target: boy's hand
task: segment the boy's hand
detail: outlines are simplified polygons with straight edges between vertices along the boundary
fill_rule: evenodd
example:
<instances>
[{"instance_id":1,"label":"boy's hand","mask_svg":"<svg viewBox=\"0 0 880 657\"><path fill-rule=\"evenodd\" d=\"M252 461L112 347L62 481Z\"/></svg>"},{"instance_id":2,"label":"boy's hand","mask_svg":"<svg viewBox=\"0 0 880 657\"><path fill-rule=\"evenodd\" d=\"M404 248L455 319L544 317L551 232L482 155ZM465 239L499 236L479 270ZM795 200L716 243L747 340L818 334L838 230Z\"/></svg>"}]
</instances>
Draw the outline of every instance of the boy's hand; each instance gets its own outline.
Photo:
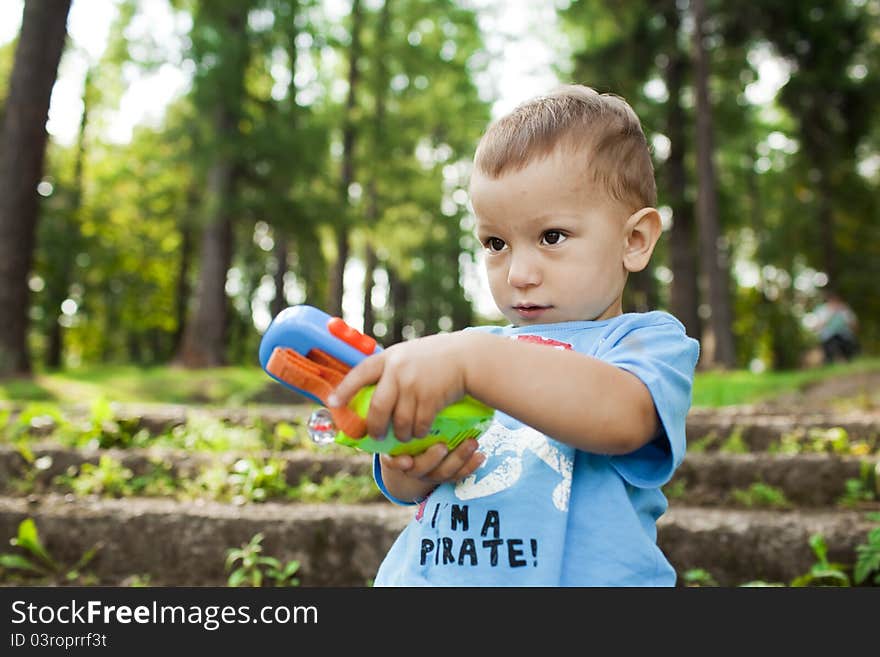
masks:
<instances>
[{"instance_id":1,"label":"boy's hand","mask_svg":"<svg viewBox=\"0 0 880 657\"><path fill-rule=\"evenodd\" d=\"M397 439L403 441L427 435L435 417L439 411L465 395L466 335L461 333L435 335L397 344L364 360L349 372L327 401L330 407L346 406L362 387L376 383L367 416L367 431L373 437L380 438L386 435L390 424Z\"/></svg>"},{"instance_id":2,"label":"boy's hand","mask_svg":"<svg viewBox=\"0 0 880 657\"><path fill-rule=\"evenodd\" d=\"M445 444L436 444L420 454L414 456L408 455L392 456L380 455L383 479L387 489L399 498L413 500L425 496L438 485L447 482L458 482L473 473L485 460L485 455L477 451L477 441L469 438L450 453Z\"/></svg>"}]
</instances>

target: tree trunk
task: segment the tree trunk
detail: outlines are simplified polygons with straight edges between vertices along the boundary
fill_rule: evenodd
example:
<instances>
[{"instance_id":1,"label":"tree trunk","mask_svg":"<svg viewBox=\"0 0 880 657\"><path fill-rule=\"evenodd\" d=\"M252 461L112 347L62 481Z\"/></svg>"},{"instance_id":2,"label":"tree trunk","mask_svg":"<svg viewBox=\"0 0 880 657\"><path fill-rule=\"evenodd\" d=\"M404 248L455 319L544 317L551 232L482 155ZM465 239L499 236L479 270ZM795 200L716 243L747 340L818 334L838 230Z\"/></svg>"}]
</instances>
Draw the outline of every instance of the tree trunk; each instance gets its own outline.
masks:
<instances>
[{"instance_id":1,"label":"tree trunk","mask_svg":"<svg viewBox=\"0 0 880 657\"><path fill-rule=\"evenodd\" d=\"M285 296L284 279L289 267L288 262L288 240L286 236L282 234L281 229L276 229L275 238L275 246L274 250L276 263L276 268L274 274L275 294L270 307L270 311L273 318L287 307L287 301Z\"/></svg>"},{"instance_id":2,"label":"tree trunk","mask_svg":"<svg viewBox=\"0 0 880 657\"><path fill-rule=\"evenodd\" d=\"M649 263L644 270L630 274L625 297L627 311L640 312L646 312L656 309L659 304L653 263Z\"/></svg>"},{"instance_id":3,"label":"tree trunk","mask_svg":"<svg viewBox=\"0 0 880 657\"><path fill-rule=\"evenodd\" d=\"M666 70L666 84L669 94L666 131L671 143L669 156L664 165L666 177L666 187L673 213L673 222L669 237L670 264L673 276L670 291L670 312L682 322L688 335L699 340L701 336L701 327L698 312L699 296L697 282L697 257L695 245L695 231L693 209L686 196L686 178L685 155L687 150L685 140L685 113L681 105L681 96L687 61L674 43L668 55L668 64ZM677 34L680 28L680 20L678 9L672 5L666 13L667 23L672 33Z\"/></svg>"},{"instance_id":4,"label":"tree trunk","mask_svg":"<svg viewBox=\"0 0 880 657\"><path fill-rule=\"evenodd\" d=\"M27 347L29 299L28 279L33 261L39 208L36 189L42 175L47 140L46 123L51 95L65 41L70 0L28 0L24 7L21 31L13 66L0 134L0 319L0 376L31 373L31 363Z\"/></svg>"},{"instance_id":5,"label":"tree trunk","mask_svg":"<svg viewBox=\"0 0 880 657\"><path fill-rule=\"evenodd\" d=\"M220 366L226 363L226 341L229 319L226 286L227 273L231 265L233 246L233 218L236 183L241 174L241 168L237 157L240 147L238 143L239 123L246 91L244 81L249 55L247 28L247 19L251 3L204 4L203 8L219 12L206 20L223 37L215 54L217 75L205 83L212 85L215 101L213 118L214 158L208 173L203 206L204 229L201 246L201 265L196 293L184 331L183 344L176 361L185 367L195 368Z\"/></svg>"},{"instance_id":6,"label":"tree trunk","mask_svg":"<svg viewBox=\"0 0 880 657\"><path fill-rule=\"evenodd\" d=\"M830 180L830 173L829 169L822 169L821 178L816 188L819 226L822 246L822 265L828 277L830 288L839 291L839 273L836 243L833 198Z\"/></svg>"},{"instance_id":7,"label":"tree trunk","mask_svg":"<svg viewBox=\"0 0 880 657\"><path fill-rule=\"evenodd\" d=\"M375 114L373 122L373 148L377 161L384 161L387 156L385 146L385 97L388 86L387 71L384 46L387 42L390 23L390 7L392 0L385 0L382 7L377 35L377 45L375 62L377 71L375 90ZM370 239L375 232L381 213L379 196L376 183L375 169L371 174L367 195L368 199L367 221L368 231L364 288L364 333L374 338L375 314L372 299L374 284L373 277L378 264L378 258Z\"/></svg>"},{"instance_id":8,"label":"tree trunk","mask_svg":"<svg viewBox=\"0 0 880 657\"><path fill-rule=\"evenodd\" d=\"M178 354L182 350L185 331L188 305L190 300L191 288L189 280L193 257L194 230L190 224L185 222L180 228L181 236L181 244L177 283L175 293L175 305L176 327L173 339L173 345L172 354ZM195 199L193 198L189 207L195 212Z\"/></svg>"},{"instance_id":9,"label":"tree trunk","mask_svg":"<svg viewBox=\"0 0 880 657\"><path fill-rule=\"evenodd\" d=\"M206 192L210 223L206 227L202 237L200 273L193 312L186 324L182 348L178 358L181 365L191 368L214 367L225 364L225 340L227 332L228 312L225 286L232 255L232 218L228 209L234 186L234 166L227 156L218 156L209 174ZM218 125L226 124L226 129L233 129L229 124L230 114L221 110L222 116L218 121Z\"/></svg>"},{"instance_id":10,"label":"tree trunk","mask_svg":"<svg viewBox=\"0 0 880 657\"><path fill-rule=\"evenodd\" d=\"M348 92L345 109L343 132L343 148L340 187L340 197L341 207L348 209L349 201L349 189L354 179L354 151L356 136L356 130L354 122L354 112L357 100L357 89L359 77L358 62L360 55L360 34L362 19L360 0L352 0L352 15L350 56L348 78ZM344 292L344 274L350 251L348 232L349 228L348 213L344 211L342 223L336 229L336 243L337 259L332 269L330 296L327 313L341 318L343 314L342 304Z\"/></svg>"},{"instance_id":11,"label":"tree trunk","mask_svg":"<svg viewBox=\"0 0 880 657\"><path fill-rule=\"evenodd\" d=\"M735 366L736 359L732 329L732 317L725 251L720 244L721 236L717 204L716 180L713 158L712 112L709 96L709 63L703 40L703 25L705 18L704 0L694 0L694 39L697 140L697 167L698 183L697 208L700 231L700 252L702 277L710 310L710 323L713 339L711 354L707 354L707 364L731 368Z\"/></svg>"},{"instance_id":12,"label":"tree trunk","mask_svg":"<svg viewBox=\"0 0 880 657\"><path fill-rule=\"evenodd\" d=\"M49 296L51 309L59 309L68 294L80 228L79 216L82 204L83 188L83 175L86 153L86 131L88 124L91 102L94 97L93 82L94 69L87 70L84 86L83 109L78 133L76 157L74 169L73 192L70 205L71 213L71 220L65 222L61 228L67 248L62 249L55 265L57 269L54 293ZM56 316L49 326L49 339L46 362L47 368L56 369L62 367L64 346L64 330Z\"/></svg>"},{"instance_id":13,"label":"tree trunk","mask_svg":"<svg viewBox=\"0 0 880 657\"><path fill-rule=\"evenodd\" d=\"M372 297L374 286L374 276L378 263L378 259L375 251L369 243L366 247L366 258L364 288L364 293L363 332L371 337L374 337L375 313L372 301Z\"/></svg>"},{"instance_id":14,"label":"tree trunk","mask_svg":"<svg viewBox=\"0 0 880 657\"><path fill-rule=\"evenodd\" d=\"M389 346L404 341L403 332L406 321L408 300L409 296L409 287L407 283L399 278L397 272L389 268L388 272L392 310L391 317L392 316Z\"/></svg>"}]
</instances>

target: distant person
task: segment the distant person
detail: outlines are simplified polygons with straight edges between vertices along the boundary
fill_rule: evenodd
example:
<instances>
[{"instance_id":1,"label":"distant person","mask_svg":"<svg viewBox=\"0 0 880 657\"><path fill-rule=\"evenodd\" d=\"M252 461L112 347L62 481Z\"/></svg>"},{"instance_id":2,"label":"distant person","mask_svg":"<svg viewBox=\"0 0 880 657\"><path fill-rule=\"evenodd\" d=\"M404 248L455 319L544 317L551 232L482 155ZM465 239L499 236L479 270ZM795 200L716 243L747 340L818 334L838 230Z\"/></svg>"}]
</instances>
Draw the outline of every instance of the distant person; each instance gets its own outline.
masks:
<instances>
[{"instance_id":1,"label":"distant person","mask_svg":"<svg viewBox=\"0 0 880 657\"><path fill-rule=\"evenodd\" d=\"M840 359L849 361L856 356L859 351L859 343L857 338L858 322L856 315L847 303L834 290L825 290L824 295L824 302L815 309L813 329L817 334L822 346L825 364L831 364Z\"/></svg>"},{"instance_id":2,"label":"distant person","mask_svg":"<svg viewBox=\"0 0 880 657\"><path fill-rule=\"evenodd\" d=\"M467 393L497 410L492 424L479 440L469 439L451 451L439 444L416 456L377 457L373 465L377 484L391 501L414 505L414 517L383 560L374 582L378 586L674 586L677 573L657 545L656 520L668 507L662 490L686 453L685 424L699 347L676 318L665 312L623 313L622 298L628 274L645 269L662 231L649 146L637 117L625 100L581 86L568 86L523 104L490 126L478 145L469 190L492 297L510 325L479 327L402 342L364 360L340 384L330 406L344 406L364 384L378 383L366 421L370 435L383 437L390 424L400 440L424 436L438 411Z\"/></svg>"}]
</instances>

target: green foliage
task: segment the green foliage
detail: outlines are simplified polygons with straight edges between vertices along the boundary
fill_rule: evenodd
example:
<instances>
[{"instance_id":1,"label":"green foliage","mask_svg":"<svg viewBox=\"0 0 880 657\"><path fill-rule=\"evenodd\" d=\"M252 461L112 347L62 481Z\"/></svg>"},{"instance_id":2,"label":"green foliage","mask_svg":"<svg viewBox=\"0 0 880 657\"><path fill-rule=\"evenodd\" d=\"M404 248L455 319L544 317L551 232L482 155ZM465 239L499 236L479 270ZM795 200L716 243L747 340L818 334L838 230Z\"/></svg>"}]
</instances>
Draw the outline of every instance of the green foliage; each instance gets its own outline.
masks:
<instances>
[{"instance_id":1,"label":"green foliage","mask_svg":"<svg viewBox=\"0 0 880 657\"><path fill-rule=\"evenodd\" d=\"M669 483L663 487L663 492L666 497L670 499L677 499L682 497L686 494L687 482L685 479L676 477Z\"/></svg>"},{"instance_id":2,"label":"green foliage","mask_svg":"<svg viewBox=\"0 0 880 657\"><path fill-rule=\"evenodd\" d=\"M786 585L779 582L768 582L764 580L752 580L741 584L738 586L745 588L756 588L779 587L783 587Z\"/></svg>"},{"instance_id":3,"label":"green foliage","mask_svg":"<svg viewBox=\"0 0 880 657\"><path fill-rule=\"evenodd\" d=\"M174 494L177 484L169 468L162 463L153 463L150 470L145 475L135 476L133 472L116 459L105 454L100 456L98 464L84 463L79 467L71 466L66 473L55 478L54 484L68 489L76 495L85 496L92 495L121 498L135 495L154 496L164 496Z\"/></svg>"},{"instance_id":4,"label":"green foliage","mask_svg":"<svg viewBox=\"0 0 880 657\"><path fill-rule=\"evenodd\" d=\"M880 370L880 361L876 358L864 358L848 363L797 370L754 372L746 370L722 371L698 371L695 376L692 406L697 407L715 407L754 403L760 401L769 401L781 396L795 394L813 384L832 379L837 376L853 375Z\"/></svg>"},{"instance_id":5,"label":"green foliage","mask_svg":"<svg viewBox=\"0 0 880 657\"><path fill-rule=\"evenodd\" d=\"M687 570L682 577L686 586L691 587L717 587L718 585L716 581L709 571L701 568L696 568Z\"/></svg>"},{"instance_id":6,"label":"green foliage","mask_svg":"<svg viewBox=\"0 0 880 657\"><path fill-rule=\"evenodd\" d=\"M325 477L319 482L315 482L305 477L301 479L300 483L289 492L289 497L298 501L308 503L334 502L339 503L359 503L383 499L371 475L359 475L353 476L338 475L331 477Z\"/></svg>"},{"instance_id":7,"label":"green foliage","mask_svg":"<svg viewBox=\"0 0 880 657\"><path fill-rule=\"evenodd\" d=\"M62 564L53 558L41 541L35 522L32 518L27 518L19 524L17 535L9 541L12 546L18 548L16 552L0 554L0 581L14 581L16 577L26 579L31 578L60 583L86 585L94 583L94 577L82 571L94 557L101 545L91 548L75 563L71 565Z\"/></svg>"},{"instance_id":8,"label":"green foliage","mask_svg":"<svg viewBox=\"0 0 880 657\"><path fill-rule=\"evenodd\" d=\"M846 571L848 567L844 564L829 562L827 558L827 545L824 538L821 534L813 534L808 541L817 560L807 573L797 577L791 582L790 586L795 587L820 586L841 586L846 587L850 586L850 578Z\"/></svg>"},{"instance_id":9,"label":"green foliage","mask_svg":"<svg viewBox=\"0 0 880 657\"><path fill-rule=\"evenodd\" d=\"M192 482L187 482L185 486L188 495L207 495L214 499L240 504L252 502L264 502L272 498L279 498L287 496L288 488L285 477L285 462L279 459L240 458L229 468L222 465L209 466Z\"/></svg>"},{"instance_id":10,"label":"green foliage","mask_svg":"<svg viewBox=\"0 0 880 657\"><path fill-rule=\"evenodd\" d=\"M742 429L738 427L720 444L719 449L722 452L736 454L744 454L749 452L750 450L748 445L743 438Z\"/></svg>"},{"instance_id":11,"label":"green foliage","mask_svg":"<svg viewBox=\"0 0 880 657\"><path fill-rule=\"evenodd\" d=\"M185 424L175 426L168 431L154 438L152 444L156 446L197 451L210 451L219 452L223 451L246 452L260 450L266 446L266 438L260 428L255 426L229 424L206 413L192 412L188 416Z\"/></svg>"},{"instance_id":12,"label":"green foliage","mask_svg":"<svg viewBox=\"0 0 880 657\"><path fill-rule=\"evenodd\" d=\"M826 453L844 456L868 456L873 449L872 444L876 444L876 437L866 440L851 440L846 430L842 427L811 427L809 428L800 428L782 435L779 441L768 446L768 452L775 454Z\"/></svg>"},{"instance_id":13,"label":"green foliage","mask_svg":"<svg viewBox=\"0 0 880 657\"><path fill-rule=\"evenodd\" d=\"M791 504L781 489L761 482L754 482L746 490L736 489L732 490L730 494L732 499L739 504L743 505L750 508L754 507L767 508L790 508Z\"/></svg>"},{"instance_id":14,"label":"green foliage","mask_svg":"<svg viewBox=\"0 0 880 657\"><path fill-rule=\"evenodd\" d=\"M876 473L877 467L875 463L868 461L862 461L860 464L860 474L859 478L851 478L846 480L845 485L845 491L838 500L839 505L852 507L857 506L865 502L871 502L877 499L877 480Z\"/></svg>"},{"instance_id":15,"label":"green foliage","mask_svg":"<svg viewBox=\"0 0 880 657\"><path fill-rule=\"evenodd\" d=\"M856 585L860 585L870 581L874 584L880 586L880 513L872 513L867 516L879 525L868 532L866 542L856 547L857 557L853 573L853 580Z\"/></svg>"},{"instance_id":16,"label":"green foliage","mask_svg":"<svg viewBox=\"0 0 880 657\"><path fill-rule=\"evenodd\" d=\"M153 586L151 574L137 574L128 577L123 580L122 585L127 587L138 588L150 587Z\"/></svg>"},{"instance_id":17,"label":"green foliage","mask_svg":"<svg viewBox=\"0 0 880 657\"><path fill-rule=\"evenodd\" d=\"M264 537L262 533L257 533L245 544L238 548L228 549L225 567L226 571L230 572L227 583L229 587L249 586L253 587L272 586L298 586L300 582L295 576L300 567L299 561L293 560L283 565L277 558L263 555L262 541Z\"/></svg>"},{"instance_id":18,"label":"green foliage","mask_svg":"<svg viewBox=\"0 0 880 657\"><path fill-rule=\"evenodd\" d=\"M703 453L707 451L718 442L718 435L713 431L711 431L707 434L699 438L692 439L688 436L688 452L695 453Z\"/></svg>"}]
</instances>

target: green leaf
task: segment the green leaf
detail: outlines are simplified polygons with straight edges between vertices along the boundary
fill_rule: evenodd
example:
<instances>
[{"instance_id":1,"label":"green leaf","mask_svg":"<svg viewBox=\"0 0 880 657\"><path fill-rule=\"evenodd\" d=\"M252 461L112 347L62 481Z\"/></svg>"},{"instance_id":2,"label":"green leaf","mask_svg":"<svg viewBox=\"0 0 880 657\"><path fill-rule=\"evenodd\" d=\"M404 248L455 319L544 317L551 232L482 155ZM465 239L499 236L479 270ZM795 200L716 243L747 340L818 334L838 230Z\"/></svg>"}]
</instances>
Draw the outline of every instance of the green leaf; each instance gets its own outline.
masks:
<instances>
[{"instance_id":1,"label":"green leaf","mask_svg":"<svg viewBox=\"0 0 880 657\"><path fill-rule=\"evenodd\" d=\"M867 580L868 576L875 571L880 571L880 545L860 545L856 547L857 555L858 555L854 569L854 580L856 584L860 584Z\"/></svg>"},{"instance_id":2,"label":"green leaf","mask_svg":"<svg viewBox=\"0 0 880 657\"><path fill-rule=\"evenodd\" d=\"M818 560L822 563L827 563L827 545L824 538L821 534L814 534L809 538L809 543Z\"/></svg>"},{"instance_id":3,"label":"green leaf","mask_svg":"<svg viewBox=\"0 0 880 657\"><path fill-rule=\"evenodd\" d=\"M90 549L85 552L82 556L72 568L73 571L77 571L81 570L94 558L98 551L102 546L102 544L97 544Z\"/></svg>"},{"instance_id":4,"label":"green leaf","mask_svg":"<svg viewBox=\"0 0 880 657\"><path fill-rule=\"evenodd\" d=\"M227 583L229 587L239 587L244 580L246 576L246 572L242 569L236 569L229 577Z\"/></svg>"},{"instance_id":5,"label":"green leaf","mask_svg":"<svg viewBox=\"0 0 880 657\"><path fill-rule=\"evenodd\" d=\"M41 573L45 571L25 557L19 555L6 553L8 554L0 554L0 567L11 569L32 571Z\"/></svg>"},{"instance_id":6,"label":"green leaf","mask_svg":"<svg viewBox=\"0 0 880 657\"><path fill-rule=\"evenodd\" d=\"M261 565L265 565L275 569L279 570L281 566L280 561L276 558L269 556L263 556L265 557L260 557L259 562Z\"/></svg>"},{"instance_id":7,"label":"green leaf","mask_svg":"<svg viewBox=\"0 0 880 657\"><path fill-rule=\"evenodd\" d=\"M35 523L32 518L27 518L20 523L18 529L18 537L10 541L15 545L30 552L36 556L54 571L57 571L58 565L50 555L40 541Z\"/></svg>"},{"instance_id":8,"label":"green leaf","mask_svg":"<svg viewBox=\"0 0 880 657\"><path fill-rule=\"evenodd\" d=\"M91 421L94 427L100 427L102 423L111 421L113 418L113 413L111 403L102 395L93 402L90 409Z\"/></svg>"},{"instance_id":9,"label":"green leaf","mask_svg":"<svg viewBox=\"0 0 880 657\"><path fill-rule=\"evenodd\" d=\"M829 580L832 582L836 582L835 586L850 586L850 579L845 573L835 568L821 567L817 565L811 571L811 573L813 580Z\"/></svg>"}]
</instances>

